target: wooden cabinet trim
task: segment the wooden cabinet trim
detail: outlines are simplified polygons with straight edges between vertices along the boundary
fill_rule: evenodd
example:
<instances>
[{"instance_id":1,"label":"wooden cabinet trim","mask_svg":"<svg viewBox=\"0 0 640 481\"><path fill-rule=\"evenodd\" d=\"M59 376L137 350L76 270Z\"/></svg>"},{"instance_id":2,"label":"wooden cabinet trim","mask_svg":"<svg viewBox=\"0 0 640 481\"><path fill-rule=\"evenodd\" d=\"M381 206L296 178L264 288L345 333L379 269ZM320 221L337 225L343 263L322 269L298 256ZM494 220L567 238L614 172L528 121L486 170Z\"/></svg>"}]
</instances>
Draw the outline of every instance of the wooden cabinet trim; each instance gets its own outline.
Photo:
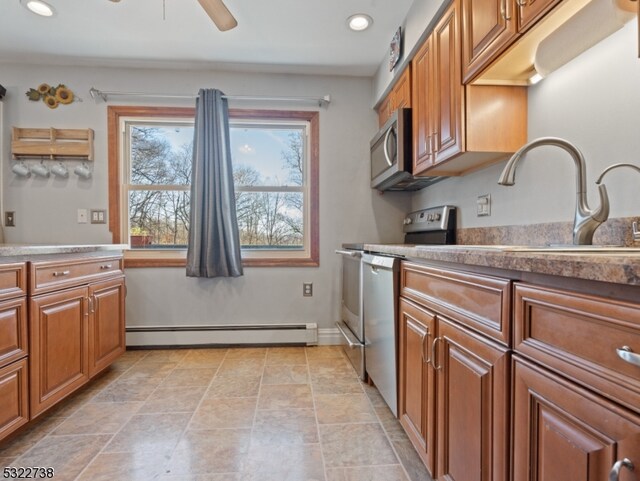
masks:
<instances>
[{"instance_id":1,"label":"wooden cabinet trim","mask_svg":"<svg viewBox=\"0 0 640 481\"><path fill-rule=\"evenodd\" d=\"M615 349L629 344L635 352L640 352L640 306L625 302L590 295L526 284L516 283L514 289L514 349L557 372L572 377L578 382L609 398L635 409L640 405L640 368L625 362L617 356Z\"/></svg>"},{"instance_id":2,"label":"wooden cabinet trim","mask_svg":"<svg viewBox=\"0 0 640 481\"><path fill-rule=\"evenodd\" d=\"M27 312L27 302L25 297L0 302L0 368L28 355Z\"/></svg>"},{"instance_id":3,"label":"wooden cabinet trim","mask_svg":"<svg viewBox=\"0 0 640 481\"><path fill-rule=\"evenodd\" d=\"M27 268L25 262L20 262L18 263L9 263L0 265L0 300L4 300L27 295Z\"/></svg>"},{"instance_id":4,"label":"wooden cabinet trim","mask_svg":"<svg viewBox=\"0 0 640 481\"><path fill-rule=\"evenodd\" d=\"M30 262L30 295L37 295L100 280L109 277L123 275L123 256L107 256L103 257L88 257L69 260Z\"/></svg>"},{"instance_id":5,"label":"wooden cabinet trim","mask_svg":"<svg viewBox=\"0 0 640 481\"><path fill-rule=\"evenodd\" d=\"M511 344L510 311L511 307L510 280L466 273L459 271L424 266L404 261L401 268L401 295L437 311L455 318L463 324L507 346ZM439 292L430 292L430 287L437 288Z\"/></svg>"}]
</instances>

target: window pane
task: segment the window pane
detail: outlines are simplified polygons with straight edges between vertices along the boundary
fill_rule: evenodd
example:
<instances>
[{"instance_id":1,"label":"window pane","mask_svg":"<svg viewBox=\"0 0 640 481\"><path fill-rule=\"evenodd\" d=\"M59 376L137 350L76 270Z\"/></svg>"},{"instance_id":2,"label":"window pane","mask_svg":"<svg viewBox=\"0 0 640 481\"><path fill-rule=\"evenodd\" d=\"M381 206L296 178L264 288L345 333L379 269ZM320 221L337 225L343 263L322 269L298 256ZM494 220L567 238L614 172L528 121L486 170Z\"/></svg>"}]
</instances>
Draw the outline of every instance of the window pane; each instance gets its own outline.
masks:
<instances>
[{"instance_id":1,"label":"window pane","mask_svg":"<svg viewBox=\"0 0 640 481\"><path fill-rule=\"evenodd\" d=\"M190 191L170 191L147 190L143 191L129 191L130 240L132 248L186 248L188 240L190 197Z\"/></svg>"},{"instance_id":2,"label":"window pane","mask_svg":"<svg viewBox=\"0 0 640 481\"><path fill-rule=\"evenodd\" d=\"M237 215L241 242L243 249L264 249L268 248L300 250L304 248L303 241L303 194L298 192L294 193L268 192L236 192Z\"/></svg>"},{"instance_id":3,"label":"window pane","mask_svg":"<svg viewBox=\"0 0 640 481\"><path fill-rule=\"evenodd\" d=\"M236 125L230 128L231 149L234 167L234 178L236 185L255 186L302 186L304 179L304 158L305 154L303 128L271 128L263 126Z\"/></svg>"},{"instance_id":4,"label":"window pane","mask_svg":"<svg viewBox=\"0 0 640 481\"><path fill-rule=\"evenodd\" d=\"M191 172L193 145L193 126L178 125L170 126L132 125L130 130L131 152L131 184L138 185L188 185L191 181Z\"/></svg>"}]
</instances>

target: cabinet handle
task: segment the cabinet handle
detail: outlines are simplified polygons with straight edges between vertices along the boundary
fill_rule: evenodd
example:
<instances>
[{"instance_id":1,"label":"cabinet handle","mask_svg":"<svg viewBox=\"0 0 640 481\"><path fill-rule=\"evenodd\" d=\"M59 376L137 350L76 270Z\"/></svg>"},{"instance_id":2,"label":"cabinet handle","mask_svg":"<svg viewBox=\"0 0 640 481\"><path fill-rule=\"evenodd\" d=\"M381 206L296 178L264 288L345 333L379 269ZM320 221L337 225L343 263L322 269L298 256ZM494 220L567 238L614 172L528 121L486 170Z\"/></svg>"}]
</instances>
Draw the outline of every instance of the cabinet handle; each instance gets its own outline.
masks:
<instances>
[{"instance_id":1,"label":"cabinet handle","mask_svg":"<svg viewBox=\"0 0 640 481\"><path fill-rule=\"evenodd\" d=\"M104 270L112 268L112 264L102 264L104 265L100 265L100 269Z\"/></svg>"},{"instance_id":2,"label":"cabinet handle","mask_svg":"<svg viewBox=\"0 0 640 481\"><path fill-rule=\"evenodd\" d=\"M95 308L97 303L97 299L94 294L93 296L92 294L91 299L91 312L92 314L95 313Z\"/></svg>"},{"instance_id":3,"label":"cabinet handle","mask_svg":"<svg viewBox=\"0 0 640 481\"><path fill-rule=\"evenodd\" d=\"M511 16L508 14L507 9L507 2L511 0L502 0L501 5L501 14L504 20L507 21L511 20Z\"/></svg>"},{"instance_id":4,"label":"cabinet handle","mask_svg":"<svg viewBox=\"0 0 640 481\"><path fill-rule=\"evenodd\" d=\"M438 143L437 139L438 133L437 131L432 134L433 144L432 150L434 154L438 152Z\"/></svg>"},{"instance_id":5,"label":"cabinet handle","mask_svg":"<svg viewBox=\"0 0 640 481\"><path fill-rule=\"evenodd\" d=\"M66 276L70 274L70 271L68 270L64 270L66 271L56 271L51 274L55 277L59 277Z\"/></svg>"},{"instance_id":6,"label":"cabinet handle","mask_svg":"<svg viewBox=\"0 0 640 481\"><path fill-rule=\"evenodd\" d=\"M87 297L88 306L88 310L87 315L94 312L93 300L92 296L88 296L90 297Z\"/></svg>"},{"instance_id":7,"label":"cabinet handle","mask_svg":"<svg viewBox=\"0 0 640 481\"><path fill-rule=\"evenodd\" d=\"M427 359L425 359L425 341L429 338L430 334L429 330L427 328L425 335L422 340L422 347L421 354L423 362L427 364L431 362L431 358Z\"/></svg>"},{"instance_id":8,"label":"cabinet handle","mask_svg":"<svg viewBox=\"0 0 640 481\"><path fill-rule=\"evenodd\" d=\"M626 467L630 471L634 471L634 466L632 462L628 458L624 458L624 459L616 461L611 470L609 474L609 481L618 481L620 472L623 467Z\"/></svg>"},{"instance_id":9,"label":"cabinet handle","mask_svg":"<svg viewBox=\"0 0 640 481\"><path fill-rule=\"evenodd\" d=\"M633 353L632 349L628 346L624 346L616 349L617 354L620 358L626 362L636 366L640 367L640 354Z\"/></svg>"},{"instance_id":10,"label":"cabinet handle","mask_svg":"<svg viewBox=\"0 0 640 481\"><path fill-rule=\"evenodd\" d=\"M440 337L436 337L433 342L431 348L431 363L435 371L442 369L442 365L436 365L435 361L436 357L436 346L437 342L442 339Z\"/></svg>"}]
</instances>

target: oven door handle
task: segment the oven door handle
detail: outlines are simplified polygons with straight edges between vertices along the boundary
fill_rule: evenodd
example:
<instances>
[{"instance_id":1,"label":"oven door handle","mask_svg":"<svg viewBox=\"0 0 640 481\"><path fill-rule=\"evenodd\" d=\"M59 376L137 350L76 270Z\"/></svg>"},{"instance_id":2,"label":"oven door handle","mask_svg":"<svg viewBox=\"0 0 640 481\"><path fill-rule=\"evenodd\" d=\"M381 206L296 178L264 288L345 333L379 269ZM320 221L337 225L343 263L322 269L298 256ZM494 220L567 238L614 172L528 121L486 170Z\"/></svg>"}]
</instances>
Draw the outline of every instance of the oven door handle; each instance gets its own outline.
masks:
<instances>
[{"instance_id":1,"label":"oven door handle","mask_svg":"<svg viewBox=\"0 0 640 481\"><path fill-rule=\"evenodd\" d=\"M359 258L357 257L362 257L362 255L361 251L357 251L339 250L335 250L336 255L337 254L344 255L350 257Z\"/></svg>"},{"instance_id":2,"label":"oven door handle","mask_svg":"<svg viewBox=\"0 0 640 481\"><path fill-rule=\"evenodd\" d=\"M341 322L336 322L336 326L340 332L347 342L350 348L363 347L364 345L355 337L344 323L345 322L339 321Z\"/></svg>"}]
</instances>

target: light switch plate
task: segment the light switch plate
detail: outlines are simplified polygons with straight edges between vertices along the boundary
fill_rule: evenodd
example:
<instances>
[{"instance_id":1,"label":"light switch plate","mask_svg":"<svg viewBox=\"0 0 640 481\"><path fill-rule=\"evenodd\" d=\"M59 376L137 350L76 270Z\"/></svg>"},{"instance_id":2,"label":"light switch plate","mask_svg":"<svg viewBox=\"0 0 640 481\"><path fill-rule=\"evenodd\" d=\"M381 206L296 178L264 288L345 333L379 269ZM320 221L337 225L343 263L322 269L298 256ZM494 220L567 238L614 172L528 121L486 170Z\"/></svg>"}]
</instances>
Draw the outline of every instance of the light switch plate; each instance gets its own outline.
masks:
<instances>
[{"instance_id":1,"label":"light switch plate","mask_svg":"<svg viewBox=\"0 0 640 481\"><path fill-rule=\"evenodd\" d=\"M487 195L478 196L477 201L477 217L486 216L491 216L491 194L485 194Z\"/></svg>"},{"instance_id":2,"label":"light switch plate","mask_svg":"<svg viewBox=\"0 0 640 481\"><path fill-rule=\"evenodd\" d=\"M106 222L106 210L95 209L91 209L91 224L105 224Z\"/></svg>"}]
</instances>

